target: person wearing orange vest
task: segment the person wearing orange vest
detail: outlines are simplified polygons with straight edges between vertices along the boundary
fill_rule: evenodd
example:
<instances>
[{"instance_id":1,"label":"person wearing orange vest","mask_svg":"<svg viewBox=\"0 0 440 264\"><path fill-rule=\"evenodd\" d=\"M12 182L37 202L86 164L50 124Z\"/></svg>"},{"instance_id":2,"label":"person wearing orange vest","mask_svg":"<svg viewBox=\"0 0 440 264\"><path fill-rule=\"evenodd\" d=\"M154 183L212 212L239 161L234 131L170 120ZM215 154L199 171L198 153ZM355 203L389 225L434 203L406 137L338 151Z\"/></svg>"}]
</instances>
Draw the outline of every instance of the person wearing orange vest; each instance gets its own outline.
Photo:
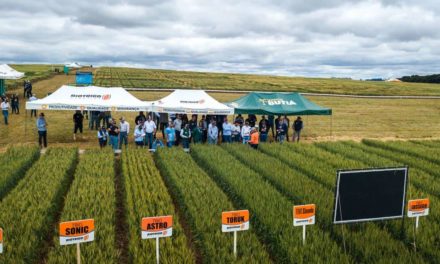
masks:
<instances>
[{"instance_id":1,"label":"person wearing orange vest","mask_svg":"<svg viewBox=\"0 0 440 264\"><path fill-rule=\"evenodd\" d=\"M251 130L250 135L250 139L248 143L249 143L252 148L256 149L258 148L259 140L259 134L256 128L254 126Z\"/></svg>"}]
</instances>

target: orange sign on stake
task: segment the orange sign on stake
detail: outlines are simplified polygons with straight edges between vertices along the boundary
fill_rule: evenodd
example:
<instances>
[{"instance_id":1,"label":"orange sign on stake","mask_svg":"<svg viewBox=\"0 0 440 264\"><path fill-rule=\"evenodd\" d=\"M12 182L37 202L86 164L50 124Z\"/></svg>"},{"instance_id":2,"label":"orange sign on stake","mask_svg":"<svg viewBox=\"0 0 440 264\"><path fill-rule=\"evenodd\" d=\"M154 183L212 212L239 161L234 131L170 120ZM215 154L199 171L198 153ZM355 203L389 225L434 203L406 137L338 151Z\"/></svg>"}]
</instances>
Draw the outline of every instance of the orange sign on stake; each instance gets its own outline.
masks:
<instances>
[{"instance_id":1,"label":"orange sign on stake","mask_svg":"<svg viewBox=\"0 0 440 264\"><path fill-rule=\"evenodd\" d=\"M0 228L0 254L3 253L3 230L4 229Z\"/></svg>"},{"instance_id":2,"label":"orange sign on stake","mask_svg":"<svg viewBox=\"0 0 440 264\"><path fill-rule=\"evenodd\" d=\"M60 245L65 245L76 244L94 241L94 219L87 219L85 220L79 220L75 221L61 222L59 227L60 237Z\"/></svg>"},{"instance_id":3,"label":"orange sign on stake","mask_svg":"<svg viewBox=\"0 0 440 264\"><path fill-rule=\"evenodd\" d=\"M408 211L407 215L408 217L412 217L427 216L429 213L429 206L430 204L429 199L418 199L414 200L409 200L408 203Z\"/></svg>"},{"instance_id":4,"label":"orange sign on stake","mask_svg":"<svg viewBox=\"0 0 440 264\"><path fill-rule=\"evenodd\" d=\"M171 215L167 215L169 216L148 217L142 218L141 229L142 234L142 239L147 239L164 237L168 237L172 236L173 218Z\"/></svg>"},{"instance_id":5,"label":"orange sign on stake","mask_svg":"<svg viewBox=\"0 0 440 264\"><path fill-rule=\"evenodd\" d=\"M309 204L307 205L302 205L294 206L293 209L293 222L294 226L312 225L315 224L315 219L316 209L315 204Z\"/></svg>"},{"instance_id":6,"label":"orange sign on stake","mask_svg":"<svg viewBox=\"0 0 440 264\"><path fill-rule=\"evenodd\" d=\"M249 211L247 210L237 210L239 211L234 211L222 212L222 232L228 232L241 231L248 230L249 228Z\"/></svg>"}]
</instances>

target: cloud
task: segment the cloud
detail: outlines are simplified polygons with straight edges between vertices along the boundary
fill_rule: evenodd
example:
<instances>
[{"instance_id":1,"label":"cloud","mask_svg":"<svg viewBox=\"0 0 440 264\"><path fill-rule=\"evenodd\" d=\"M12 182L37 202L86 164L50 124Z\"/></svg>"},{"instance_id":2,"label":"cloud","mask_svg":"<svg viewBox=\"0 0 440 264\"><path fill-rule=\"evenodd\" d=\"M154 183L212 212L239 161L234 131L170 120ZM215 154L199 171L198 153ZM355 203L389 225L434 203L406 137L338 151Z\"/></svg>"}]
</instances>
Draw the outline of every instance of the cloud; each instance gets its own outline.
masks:
<instances>
[{"instance_id":1,"label":"cloud","mask_svg":"<svg viewBox=\"0 0 440 264\"><path fill-rule=\"evenodd\" d=\"M209 1L195 0L129 0L85 1L25 0L19 1L3 0L0 9L0 62L64 63L74 61L97 65L117 65L174 69L287 75L296 76L317 76L328 77L335 76L360 78L379 77L396 77L406 74L427 74L440 72L440 50L440 31L436 28L440 23L440 5L431 0L421 2L413 0L365 0L361 1L323 0L310 1L290 0L281 1L259 0L250 1L216 0Z\"/></svg>"}]
</instances>

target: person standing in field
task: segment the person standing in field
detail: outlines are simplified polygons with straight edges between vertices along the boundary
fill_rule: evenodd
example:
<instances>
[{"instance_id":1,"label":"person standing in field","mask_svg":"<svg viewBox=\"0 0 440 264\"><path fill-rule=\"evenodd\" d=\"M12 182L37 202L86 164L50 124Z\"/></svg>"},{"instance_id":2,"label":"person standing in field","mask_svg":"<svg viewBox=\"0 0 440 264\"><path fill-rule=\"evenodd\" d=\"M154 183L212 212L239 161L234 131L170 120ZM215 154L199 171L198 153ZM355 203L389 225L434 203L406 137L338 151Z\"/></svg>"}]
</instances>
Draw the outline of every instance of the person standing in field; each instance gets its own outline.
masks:
<instances>
[{"instance_id":1,"label":"person standing in field","mask_svg":"<svg viewBox=\"0 0 440 264\"><path fill-rule=\"evenodd\" d=\"M191 132L189 128L189 123L186 123L183 129L181 130L180 135L181 136L184 150L188 151L189 149L190 140L191 136Z\"/></svg>"},{"instance_id":2,"label":"person standing in field","mask_svg":"<svg viewBox=\"0 0 440 264\"><path fill-rule=\"evenodd\" d=\"M247 144L250 138L250 134L251 128L248 121L246 121L244 126L242 127L241 131L241 135L243 142L241 143L246 144Z\"/></svg>"},{"instance_id":3,"label":"person standing in field","mask_svg":"<svg viewBox=\"0 0 440 264\"><path fill-rule=\"evenodd\" d=\"M145 136L145 132L143 127L144 123L143 122L139 122L138 126L137 124L134 130L134 140L137 147L142 147L145 145L144 140Z\"/></svg>"},{"instance_id":4,"label":"person standing in field","mask_svg":"<svg viewBox=\"0 0 440 264\"><path fill-rule=\"evenodd\" d=\"M159 120L159 127L162 133L162 137L164 141L166 137L165 135L165 131L168 123L168 113L160 113Z\"/></svg>"},{"instance_id":5,"label":"person standing in field","mask_svg":"<svg viewBox=\"0 0 440 264\"><path fill-rule=\"evenodd\" d=\"M29 98L29 102L31 102L37 100L37 98L35 94L31 94L33 95ZM37 115L37 110L33 109L31 111L31 118L32 116L36 117Z\"/></svg>"},{"instance_id":6,"label":"person standing in field","mask_svg":"<svg viewBox=\"0 0 440 264\"><path fill-rule=\"evenodd\" d=\"M119 141L118 143L119 135L119 128L116 124L116 122L114 119L110 119L109 121L108 132L110 140L110 145L112 146L113 150L117 150L119 146Z\"/></svg>"},{"instance_id":7,"label":"person standing in field","mask_svg":"<svg viewBox=\"0 0 440 264\"><path fill-rule=\"evenodd\" d=\"M270 129L272 132L272 138L275 138L274 127L274 115L268 115L268 124L267 129L268 127L268 134Z\"/></svg>"},{"instance_id":8,"label":"person standing in field","mask_svg":"<svg viewBox=\"0 0 440 264\"><path fill-rule=\"evenodd\" d=\"M1 104L2 113L4 117L4 121L5 125L8 125L9 109L10 105L7 98L5 97L3 100L3 102Z\"/></svg>"},{"instance_id":9,"label":"person standing in field","mask_svg":"<svg viewBox=\"0 0 440 264\"><path fill-rule=\"evenodd\" d=\"M119 146L120 150L122 148L122 144L125 144L126 149L128 145L128 135L130 130L130 126L128 122L126 121L124 117L121 117L120 120L120 131L119 135L120 139L119 142Z\"/></svg>"},{"instance_id":10,"label":"person standing in field","mask_svg":"<svg viewBox=\"0 0 440 264\"><path fill-rule=\"evenodd\" d=\"M208 123L208 119L207 121L205 115L202 115L202 117L200 121L199 122L199 127L202 133L202 141L204 144L207 140Z\"/></svg>"},{"instance_id":11,"label":"person standing in field","mask_svg":"<svg viewBox=\"0 0 440 264\"><path fill-rule=\"evenodd\" d=\"M232 142L240 142L240 137L241 129L239 123L240 122L235 121L235 124L232 126L231 137Z\"/></svg>"},{"instance_id":12,"label":"person standing in field","mask_svg":"<svg viewBox=\"0 0 440 264\"><path fill-rule=\"evenodd\" d=\"M214 119L208 127L208 144L214 144L216 145L218 141L218 133L219 133L217 125L215 120Z\"/></svg>"},{"instance_id":13,"label":"person standing in field","mask_svg":"<svg viewBox=\"0 0 440 264\"><path fill-rule=\"evenodd\" d=\"M139 125L142 121L143 124L146 120L146 118L143 111L140 111L138 116L136 116L135 121L135 126Z\"/></svg>"},{"instance_id":14,"label":"person standing in field","mask_svg":"<svg viewBox=\"0 0 440 264\"><path fill-rule=\"evenodd\" d=\"M156 132L156 124L153 120L151 115L148 115L148 117L147 121L145 121L143 128L144 128L145 136L145 145L149 144L148 145L149 149L153 149L153 143L154 135Z\"/></svg>"},{"instance_id":15,"label":"person standing in field","mask_svg":"<svg viewBox=\"0 0 440 264\"><path fill-rule=\"evenodd\" d=\"M240 131L242 127L244 122L244 119L241 114L237 114L239 115L235 118L234 123L238 123L240 127Z\"/></svg>"},{"instance_id":16,"label":"person standing in field","mask_svg":"<svg viewBox=\"0 0 440 264\"><path fill-rule=\"evenodd\" d=\"M36 123L38 132L39 140L38 138L40 148L47 148L47 124L44 113L40 113L39 118L38 118Z\"/></svg>"},{"instance_id":17,"label":"person standing in field","mask_svg":"<svg viewBox=\"0 0 440 264\"><path fill-rule=\"evenodd\" d=\"M17 94L14 94L11 99L11 101L12 113L19 114L19 99Z\"/></svg>"},{"instance_id":18,"label":"person standing in field","mask_svg":"<svg viewBox=\"0 0 440 264\"><path fill-rule=\"evenodd\" d=\"M292 140L293 140L294 143L296 138L297 142L299 142L300 138L300 134L302 129L303 129L303 122L301 117L299 115L295 121L294 120L293 128L294 132Z\"/></svg>"},{"instance_id":19,"label":"person standing in field","mask_svg":"<svg viewBox=\"0 0 440 264\"><path fill-rule=\"evenodd\" d=\"M201 128L197 125L191 130L191 131L193 143L196 144L197 144L202 142L202 138L203 136Z\"/></svg>"},{"instance_id":20,"label":"person standing in field","mask_svg":"<svg viewBox=\"0 0 440 264\"><path fill-rule=\"evenodd\" d=\"M260 119L259 126L260 138L261 142L266 142L267 138L268 130L269 126L269 122L265 117L263 114L261 121Z\"/></svg>"},{"instance_id":21,"label":"person standing in field","mask_svg":"<svg viewBox=\"0 0 440 264\"><path fill-rule=\"evenodd\" d=\"M287 116L288 115L284 115L284 117L283 121L286 125L287 129L286 130L286 140L289 141L290 141L289 136L290 120Z\"/></svg>"},{"instance_id":22,"label":"person standing in field","mask_svg":"<svg viewBox=\"0 0 440 264\"><path fill-rule=\"evenodd\" d=\"M74 128L74 130L73 139L76 140L76 134L78 130L79 130L82 135L83 131L83 123L84 117L80 110L77 110L73 116Z\"/></svg>"},{"instance_id":23,"label":"person standing in field","mask_svg":"<svg viewBox=\"0 0 440 264\"><path fill-rule=\"evenodd\" d=\"M222 142L225 143L231 143L232 141L232 125L228 122L227 118L224 118L224 121L222 125Z\"/></svg>"},{"instance_id":24,"label":"person standing in field","mask_svg":"<svg viewBox=\"0 0 440 264\"><path fill-rule=\"evenodd\" d=\"M283 143L285 139L287 127L286 123L284 122L282 117L280 117L276 131L277 131L277 141L281 143Z\"/></svg>"},{"instance_id":25,"label":"person standing in field","mask_svg":"<svg viewBox=\"0 0 440 264\"><path fill-rule=\"evenodd\" d=\"M167 145L170 149L175 143L176 136L175 133L176 133L175 131L173 122L170 119L168 126L165 130L166 139L167 143Z\"/></svg>"},{"instance_id":26,"label":"person standing in field","mask_svg":"<svg viewBox=\"0 0 440 264\"><path fill-rule=\"evenodd\" d=\"M176 137L175 144L177 147L180 143L180 134L182 126L182 117L179 113L173 123L174 124L174 128L176 133Z\"/></svg>"},{"instance_id":27,"label":"person standing in field","mask_svg":"<svg viewBox=\"0 0 440 264\"><path fill-rule=\"evenodd\" d=\"M258 149L259 141L259 134L256 127L252 127L250 134L250 138L249 142L248 142L251 147L255 149Z\"/></svg>"},{"instance_id":28,"label":"person standing in field","mask_svg":"<svg viewBox=\"0 0 440 264\"><path fill-rule=\"evenodd\" d=\"M108 139L109 135L105 127L103 126L98 130L97 134L99 145L101 149L105 147L107 144Z\"/></svg>"}]
</instances>

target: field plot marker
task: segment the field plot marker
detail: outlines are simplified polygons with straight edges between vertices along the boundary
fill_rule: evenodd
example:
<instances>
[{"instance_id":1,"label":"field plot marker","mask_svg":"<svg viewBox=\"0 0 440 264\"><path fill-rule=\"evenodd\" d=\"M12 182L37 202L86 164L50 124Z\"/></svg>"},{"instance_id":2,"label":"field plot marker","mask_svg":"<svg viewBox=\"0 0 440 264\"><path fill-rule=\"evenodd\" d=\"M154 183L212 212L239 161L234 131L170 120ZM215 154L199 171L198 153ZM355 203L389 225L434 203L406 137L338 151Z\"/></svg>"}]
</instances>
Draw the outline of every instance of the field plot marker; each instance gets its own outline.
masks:
<instances>
[{"instance_id":1,"label":"field plot marker","mask_svg":"<svg viewBox=\"0 0 440 264\"><path fill-rule=\"evenodd\" d=\"M415 217L416 218L415 225L415 230L417 231L419 224L419 219L421 216L425 216L429 215L429 207L430 203L428 198L424 199L408 200L408 209L407 216L411 218Z\"/></svg>"},{"instance_id":2,"label":"field plot marker","mask_svg":"<svg viewBox=\"0 0 440 264\"><path fill-rule=\"evenodd\" d=\"M157 264L159 264L160 260L159 238L164 237L172 237L173 221L173 216L169 215L168 216L146 217L142 218L141 227L141 235L142 239L151 239L156 238L156 260Z\"/></svg>"},{"instance_id":3,"label":"field plot marker","mask_svg":"<svg viewBox=\"0 0 440 264\"><path fill-rule=\"evenodd\" d=\"M80 220L65 222L61 222L59 227L60 237L60 245L67 245L76 244L77 250L77 264L80 264L81 262L80 243L90 242L94 240L94 219L87 219L85 220Z\"/></svg>"},{"instance_id":4,"label":"field plot marker","mask_svg":"<svg viewBox=\"0 0 440 264\"><path fill-rule=\"evenodd\" d=\"M232 211L222 212L222 232L234 232L234 236L233 253L235 258L237 258L237 233L238 231L242 231L249 230L249 211L247 210L239 210L237 211Z\"/></svg>"},{"instance_id":5,"label":"field plot marker","mask_svg":"<svg viewBox=\"0 0 440 264\"><path fill-rule=\"evenodd\" d=\"M293 225L296 226L302 226L303 228L303 245L305 245L306 241L306 226L309 225L314 225L315 223L316 208L315 204L306 204L308 205L303 205L293 206Z\"/></svg>"}]
</instances>

